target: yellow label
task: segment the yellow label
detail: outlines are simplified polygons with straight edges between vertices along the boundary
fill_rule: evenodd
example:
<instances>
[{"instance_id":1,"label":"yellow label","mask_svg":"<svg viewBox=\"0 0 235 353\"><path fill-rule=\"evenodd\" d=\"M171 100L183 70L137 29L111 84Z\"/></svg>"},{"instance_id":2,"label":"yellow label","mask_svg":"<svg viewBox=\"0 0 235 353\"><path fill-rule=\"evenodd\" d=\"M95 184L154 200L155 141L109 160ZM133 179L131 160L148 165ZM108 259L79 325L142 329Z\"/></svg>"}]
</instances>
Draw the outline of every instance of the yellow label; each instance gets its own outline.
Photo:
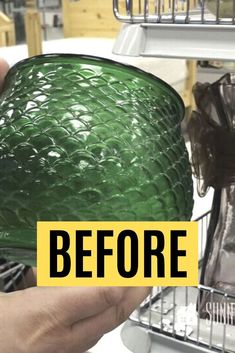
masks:
<instances>
[{"instance_id":1,"label":"yellow label","mask_svg":"<svg viewBox=\"0 0 235 353\"><path fill-rule=\"evenodd\" d=\"M38 222L37 227L37 277L39 286L194 286L198 285L198 222Z\"/></svg>"}]
</instances>

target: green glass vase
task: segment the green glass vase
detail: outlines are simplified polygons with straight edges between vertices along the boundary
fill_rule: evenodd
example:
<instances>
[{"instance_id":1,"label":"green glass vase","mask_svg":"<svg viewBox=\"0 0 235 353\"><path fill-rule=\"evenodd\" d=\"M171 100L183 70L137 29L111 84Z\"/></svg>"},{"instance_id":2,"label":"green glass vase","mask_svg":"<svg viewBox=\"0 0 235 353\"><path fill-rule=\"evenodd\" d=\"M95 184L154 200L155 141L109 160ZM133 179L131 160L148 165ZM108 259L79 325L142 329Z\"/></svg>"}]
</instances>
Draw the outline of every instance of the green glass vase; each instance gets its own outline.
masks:
<instances>
[{"instance_id":1,"label":"green glass vase","mask_svg":"<svg viewBox=\"0 0 235 353\"><path fill-rule=\"evenodd\" d=\"M161 80L138 69L100 58L84 56L55 54L35 57L20 62L8 72L0 101L0 256L30 264L35 264L36 242L36 224L37 220L50 221L83 221L87 220L112 221L151 221L190 220L193 202L191 172L187 152L181 132L180 124L184 114L184 107L181 99L173 89Z\"/></svg>"}]
</instances>

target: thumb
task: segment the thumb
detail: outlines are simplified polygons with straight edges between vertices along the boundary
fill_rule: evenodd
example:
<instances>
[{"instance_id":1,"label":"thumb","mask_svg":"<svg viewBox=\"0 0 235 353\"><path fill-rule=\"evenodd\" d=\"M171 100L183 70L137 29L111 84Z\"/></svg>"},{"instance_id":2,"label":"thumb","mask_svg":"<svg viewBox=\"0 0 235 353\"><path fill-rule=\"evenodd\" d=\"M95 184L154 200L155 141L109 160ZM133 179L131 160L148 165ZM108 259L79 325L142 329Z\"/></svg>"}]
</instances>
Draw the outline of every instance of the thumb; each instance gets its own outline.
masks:
<instances>
[{"instance_id":1,"label":"thumb","mask_svg":"<svg viewBox=\"0 0 235 353\"><path fill-rule=\"evenodd\" d=\"M4 81L4 79L9 69L9 65L8 64L4 59L0 58L0 90L2 89Z\"/></svg>"}]
</instances>

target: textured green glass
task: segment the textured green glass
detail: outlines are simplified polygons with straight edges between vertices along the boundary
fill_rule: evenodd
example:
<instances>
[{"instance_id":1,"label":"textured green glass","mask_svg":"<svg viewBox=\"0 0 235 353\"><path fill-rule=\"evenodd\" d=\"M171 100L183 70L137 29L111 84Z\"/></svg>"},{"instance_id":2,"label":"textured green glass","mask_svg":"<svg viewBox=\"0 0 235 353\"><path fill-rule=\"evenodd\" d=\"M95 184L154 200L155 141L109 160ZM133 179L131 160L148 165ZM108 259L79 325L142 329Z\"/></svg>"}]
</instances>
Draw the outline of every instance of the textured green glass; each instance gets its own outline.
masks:
<instances>
[{"instance_id":1,"label":"textured green glass","mask_svg":"<svg viewBox=\"0 0 235 353\"><path fill-rule=\"evenodd\" d=\"M185 112L181 99L173 89L158 78L134 68L103 59L72 55L47 55L28 59L19 63L9 71L0 102L0 255L28 263L34 263L36 243L36 220L58 220L73 221L86 220L128 221L186 220L190 219L192 208L192 187L191 172L186 149L181 133L180 124Z\"/></svg>"}]
</instances>

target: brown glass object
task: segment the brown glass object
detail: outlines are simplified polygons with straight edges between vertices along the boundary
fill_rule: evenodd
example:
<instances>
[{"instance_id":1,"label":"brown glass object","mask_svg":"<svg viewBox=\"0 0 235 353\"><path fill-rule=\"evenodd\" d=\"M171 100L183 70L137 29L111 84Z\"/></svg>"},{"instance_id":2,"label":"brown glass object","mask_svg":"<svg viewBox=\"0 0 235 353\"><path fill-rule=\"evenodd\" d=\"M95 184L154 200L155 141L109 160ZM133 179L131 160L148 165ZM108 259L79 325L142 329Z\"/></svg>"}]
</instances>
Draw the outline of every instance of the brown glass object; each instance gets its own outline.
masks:
<instances>
[{"instance_id":1,"label":"brown glass object","mask_svg":"<svg viewBox=\"0 0 235 353\"><path fill-rule=\"evenodd\" d=\"M216 316L223 316L221 311L225 300L224 291L228 294L235 295L235 74L227 74L213 84L203 84L197 83L194 88L194 94L198 111L192 113L192 118L189 123L188 129L192 147L192 160L194 171L199 180L199 192L202 196L206 193L207 189L211 186L215 189L210 222L208 230L205 254L203 261L201 276L201 283L209 287L212 287L222 292L209 293L201 295L199 309L201 316L205 317L211 314L210 311L212 307L209 303L215 303L217 309ZM226 303L231 304L232 299L226 299Z\"/></svg>"}]
</instances>

